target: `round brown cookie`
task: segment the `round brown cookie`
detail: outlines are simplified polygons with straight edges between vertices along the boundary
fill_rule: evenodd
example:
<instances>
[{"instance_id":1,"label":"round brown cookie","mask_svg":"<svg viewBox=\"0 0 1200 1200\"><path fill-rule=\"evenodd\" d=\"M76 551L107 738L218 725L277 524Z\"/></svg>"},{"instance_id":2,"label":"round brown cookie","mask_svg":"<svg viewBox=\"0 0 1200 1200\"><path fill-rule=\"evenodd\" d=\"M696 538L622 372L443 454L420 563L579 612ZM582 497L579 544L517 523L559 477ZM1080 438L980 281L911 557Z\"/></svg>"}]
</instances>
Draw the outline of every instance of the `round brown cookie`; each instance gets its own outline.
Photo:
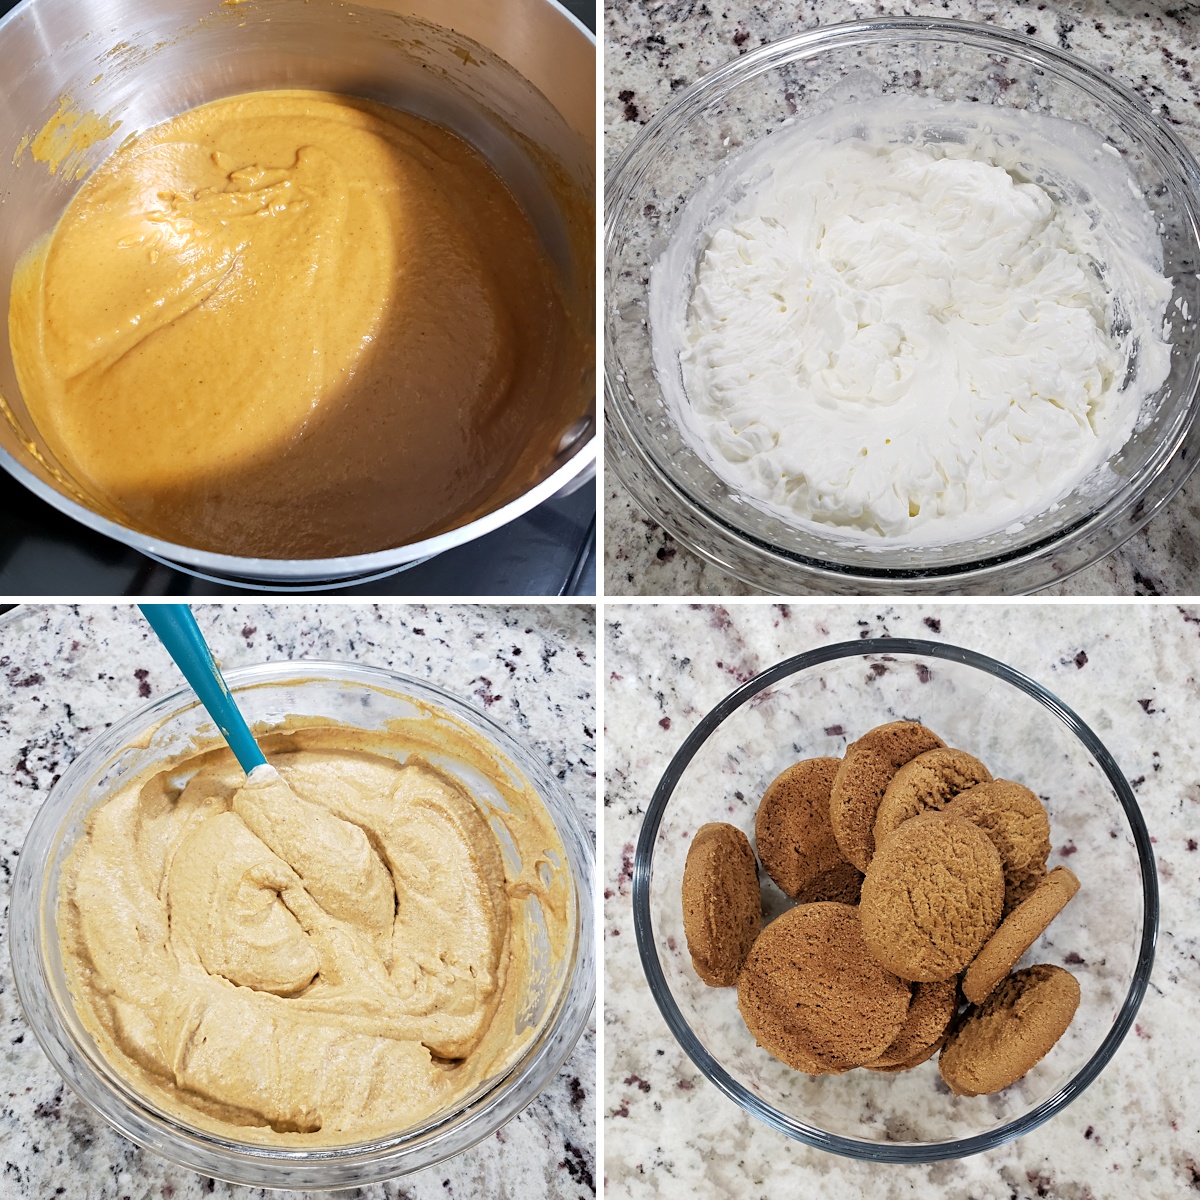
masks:
<instances>
[{"instance_id":1,"label":"round brown cookie","mask_svg":"<svg viewBox=\"0 0 1200 1200\"><path fill-rule=\"evenodd\" d=\"M709 822L696 832L687 856L682 885L683 919L685 936L694 967L701 980L712 986L733 986L742 965L762 926L761 900L755 859L747 836L731 824Z\"/></svg>"},{"instance_id":2,"label":"round brown cookie","mask_svg":"<svg viewBox=\"0 0 1200 1200\"><path fill-rule=\"evenodd\" d=\"M739 1010L756 1043L788 1066L811 1075L841 1074L850 1069L851 1065L819 1060L813 1051L810 1036L801 1023L793 1020L785 999L766 971L744 969L737 980Z\"/></svg>"},{"instance_id":3,"label":"round brown cookie","mask_svg":"<svg viewBox=\"0 0 1200 1200\"><path fill-rule=\"evenodd\" d=\"M854 906L859 903L863 875L851 864L843 862L820 876L797 894L794 898L798 903L810 903L824 901L832 901Z\"/></svg>"},{"instance_id":4,"label":"round brown cookie","mask_svg":"<svg viewBox=\"0 0 1200 1200\"><path fill-rule=\"evenodd\" d=\"M957 1009L958 997L956 980L950 979L944 981L916 983L906 1019L897 1038L879 1058L864 1065L877 1071L895 1071L908 1069L928 1060L941 1044Z\"/></svg>"},{"instance_id":5,"label":"round brown cookie","mask_svg":"<svg viewBox=\"0 0 1200 1200\"><path fill-rule=\"evenodd\" d=\"M1080 986L1071 973L1054 965L1042 964L1023 969L1009 976L949 1034L939 1060L940 1074L954 1093L965 1096L992 1094L1010 1085L1032 1069L1049 1051L1069 1026L1079 1004Z\"/></svg>"},{"instance_id":6,"label":"round brown cookie","mask_svg":"<svg viewBox=\"0 0 1200 1200\"><path fill-rule=\"evenodd\" d=\"M912 981L937 981L952 978L970 962L1000 922L1004 890L1003 873L999 855L987 835L969 821L943 812L927 812L909 820L880 846L864 878L859 909L865 940L872 954L888 970Z\"/></svg>"},{"instance_id":7,"label":"round brown cookie","mask_svg":"<svg viewBox=\"0 0 1200 1200\"><path fill-rule=\"evenodd\" d=\"M1006 877L1005 899L1003 913L1003 917L1007 917L1016 907L1030 897L1045 878L1047 873L1044 866L1032 868L1026 873L1010 880Z\"/></svg>"},{"instance_id":8,"label":"round brown cookie","mask_svg":"<svg viewBox=\"0 0 1200 1200\"><path fill-rule=\"evenodd\" d=\"M797 899L824 876L845 864L830 823L830 791L841 760L832 758L814 758L795 763L776 777L766 789L756 815L755 838L758 854L764 870L786 895Z\"/></svg>"},{"instance_id":9,"label":"round brown cookie","mask_svg":"<svg viewBox=\"0 0 1200 1200\"><path fill-rule=\"evenodd\" d=\"M831 789L830 808L831 825L843 857L863 872L867 870L875 849L873 829L877 812L889 782L899 769L920 754L944 745L940 738L919 723L899 721L876 727L848 747Z\"/></svg>"},{"instance_id":10,"label":"round brown cookie","mask_svg":"<svg viewBox=\"0 0 1200 1200\"><path fill-rule=\"evenodd\" d=\"M1050 849L1050 828L1047 814L1038 797L1027 787L1009 780L997 780L971 788L951 800L944 810L969 820L986 832L1000 854L1005 874L1005 894L1004 915L1010 913L1037 885L1043 876Z\"/></svg>"},{"instance_id":11,"label":"round brown cookie","mask_svg":"<svg viewBox=\"0 0 1200 1200\"><path fill-rule=\"evenodd\" d=\"M856 908L832 902L796 905L765 927L750 952L738 980L738 1004L744 1018L759 1044L783 1061L806 1071L814 1060L825 1071L839 1071L878 1058L896 1038L908 1013L910 986L883 968L866 952Z\"/></svg>"},{"instance_id":12,"label":"round brown cookie","mask_svg":"<svg viewBox=\"0 0 1200 1200\"><path fill-rule=\"evenodd\" d=\"M912 1069L932 1058L944 1042L944 1036L937 1039L928 1047L914 1054L911 1058L900 1063L888 1066L880 1066L873 1064L865 1064L866 1068L881 1073L901 1073Z\"/></svg>"},{"instance_id":13,"label":"round brown cookie","mask_svg":"<svg viewBox=\"0 0 1200 1200\"><path fill-rule=\"evenodd\" d=\"M968 1001L978 1005L994 989L1067 904L1079 889L1080 884L1076 876L1065 866L1058 866L1050 872L1032 894L1005 919L968 968L963 979L963 992Z\"/></svg>"},{"instance_id":14,"label":"round brown cookie","mask_svg":"<svg viewBox=\"0 0 1200 1200\"><path fill-rule=\"evenodd\" d=\"M966 752L948 747L939 747L919 755L899 769L888 784L875 819L873 836L877 847L901 824L924 811L941 809L957 795L979 784L992 781L991 774L981 762Z\"/></svg>"}]
</instances>

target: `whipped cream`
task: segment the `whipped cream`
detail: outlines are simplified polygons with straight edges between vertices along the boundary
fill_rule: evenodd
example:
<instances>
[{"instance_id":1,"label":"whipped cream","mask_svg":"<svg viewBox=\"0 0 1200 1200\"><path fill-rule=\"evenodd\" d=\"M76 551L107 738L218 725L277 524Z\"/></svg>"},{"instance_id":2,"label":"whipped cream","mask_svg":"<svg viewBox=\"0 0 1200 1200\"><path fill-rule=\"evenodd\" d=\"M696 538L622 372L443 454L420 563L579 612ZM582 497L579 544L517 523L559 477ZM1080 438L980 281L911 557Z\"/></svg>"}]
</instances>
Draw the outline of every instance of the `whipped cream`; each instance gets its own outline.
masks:
<instances>
[{"instance_id":1,"label":"whipped cream","mask_svg":"<svg viewBox=\"0 0 1200 1200\"><path fill-rule=\"evenodd\" d=\"M1089 480L1130 437L1144 404L1168 375L1170 351L1161 333L1173 286L1162 274L1162 250L1150 209L1116 150L1084 126L1026 112L963 103L890 97L849 109L845 106L772 135L732 160L687 205L672 243L651 271L650 314L656 374L691 446L730 487L795 524L815 523L853 541L943 544L1019 526Z\"/></svg>"}]
</instances>

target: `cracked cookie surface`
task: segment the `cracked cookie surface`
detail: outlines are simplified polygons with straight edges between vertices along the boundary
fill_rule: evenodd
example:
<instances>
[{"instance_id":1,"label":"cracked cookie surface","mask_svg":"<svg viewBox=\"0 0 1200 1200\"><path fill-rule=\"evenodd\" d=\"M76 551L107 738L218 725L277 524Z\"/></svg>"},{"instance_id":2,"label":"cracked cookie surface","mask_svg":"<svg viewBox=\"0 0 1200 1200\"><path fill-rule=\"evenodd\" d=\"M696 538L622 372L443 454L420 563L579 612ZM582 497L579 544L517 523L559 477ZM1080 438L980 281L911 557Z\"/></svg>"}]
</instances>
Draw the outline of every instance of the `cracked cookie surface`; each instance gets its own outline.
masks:
<instances>
[{"instance_id":1,"label":"cracked cookie surface","mask_svg":"<svg viewBox=\"0 0 1200 1200\"><path fill-rule=\"evenodd\" d=\"M893 973L913 981L947 980L968 965L999 924L1004 894L1004 878L999 854L987 835L966 819L931 811L909 820L880 847L864 878L860 910L864 937L871 953Z\"/></svg>"},{"instance_id":2,"label":"cracked cookie surface","mask_svg":"<svg viewBox=\"0 0 1200 1200\"><path fill-rule=\"evenodd\" d=\"M762 867L784 894L803 903L825 900L857 903L862 874L843 858L830 822L830 793L841 760L834 758L815 758L797 762L778 775L766 789L756 815L755 840Z\"/></svg>"},{"instance_id":3,"label":"cracked cookie surface","mask_svg":"<svg viewBox=\"0 0 1200 1200\"><path fill-rule=\"evenodd\" d=\"M727 823L708 823L697 830L687 856L682 884L683 926L694 968L704 983L718 987L734 986L741 966L761 928L762 914L756 862L747 837L742 831Z\"/></svg>"},{"instance_id":4,"label":"cracked cookie surface","mask_svg":"<svg viewBox=\"0 0 1200 1200\"><path fill-rule=\"evenodd\" d=\"M830 901L795 906L764 928L753 948L738 979L739 1009L757 1041L785 1063L815 1073L808 1064L816 1063L822 1072L839 1072L879 1057L899 1036L909 1009L910 986L873 959L864 944L857 909Z\"/></svg>"},{"instance_id":5,"label":"cracked cookie surface","mask_svg":"<svg viewBox=\"0 0 1200 1200\"><path fill-rule=\"evenodd\" d=\"M922 753L945 745L939 736L916 722L896 721L873 728L848 747L833 784L830 801L831 825L844 858L861 871L866 871L875 852L874 824L879 807L889 783L900 768Z\"/></svg>"},{"instance_id":6,"label":"cracked cookie surface","mask_svg":"<svg viewBox=\"0 0 1200 1200\"><path fill-rule=\"evenodd\" d=\"M957 1095L970 1096L995 1093L1014 1083L1041 1061L1067 1029L1079 1004L1080 984L1070 972L1050 964L1039 964L1009 975L949 1036L939 1058L939 1069L945 1082Z\"/></svg>"},{"instance_id":7,"label":"cracked cookie surface","mask_svg":"<svg viewBox=\"0 0 1200 1200\"><path fill-rule=\"evenodd\" d=\"M876 816L874 827L875 845L879 845L904 822L925 811L943 809L954 797L979 784L991 781L992 776L984 764L964 751L948 747L939 747L919 755L900 768L887 786Z\"/></svg>"},{"instance_id":8,"label":"cracked cookie surface","mask_svg":"<svg viewBox=\"0 0 1200 1200\"><path fill-rule=\"evenodd\" d=\"M1050 829L1048 816L1040 800L1029 788L1013 781L1001 779L978 785L958 795L946 805L945 811L968 819L988 835L1000 855L1005 877L1004 917L1009 915L1021 902L1029 897L1045 876L1050 847Z\"/></svg>"}]
</instances>

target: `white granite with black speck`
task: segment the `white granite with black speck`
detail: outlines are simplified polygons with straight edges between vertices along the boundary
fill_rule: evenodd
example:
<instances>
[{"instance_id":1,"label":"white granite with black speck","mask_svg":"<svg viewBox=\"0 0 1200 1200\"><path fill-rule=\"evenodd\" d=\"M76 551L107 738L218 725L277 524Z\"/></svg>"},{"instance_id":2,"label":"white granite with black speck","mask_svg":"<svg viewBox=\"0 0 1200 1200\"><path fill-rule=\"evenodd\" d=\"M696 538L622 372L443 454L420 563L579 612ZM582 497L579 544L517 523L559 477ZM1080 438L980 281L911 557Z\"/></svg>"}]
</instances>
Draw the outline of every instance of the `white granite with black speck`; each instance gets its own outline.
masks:
<instances>
[{"instance_id":1,"label":"white granite with black speck","mask_svg":"<svg viewBox=\"0 0 1200 1200\"><path fill-rule=\"evenodd\" d=\"M715 68L756 47L810 27L878 15L931 15L996 24L1070 51L1113 74L1160 111L1195 155L1200 156L1200 8L1183 0L1041 0L905 0L901 2L853 3L842 0L611 0L605 7L605 76L604 139L606 163L610 169L635 133L679 92ZM611 470L605 475L605 593L609 595L748 595L755 589L695 556L640 510ZM1200 593L1200 475L1195 475L1165 510L1114 554L1042 594L1087 595L1194 595Z\"/></svg>"},{"instance_id":2,"label":"white granite with black speck","mask_svg":"<svg viewBox=\"0 0 1200 1200\"><path fill-rule=\"evenodd\" d=\"M607 606L604 631L604 864L605 1052L603 1105L606 1195L611 1200L797 1197L885 1200L1179 1200L1200 1194L1200 1075L1196 1068L1195 1032L1200 1020L1200 606L1163 603L1016 605L934 603L903 605L813 603ZM739 683L786 656L832 642L888 636L941 640L997 656L1052 689L1103 737L1134 789L1155 845L1161 906L1158 948L1151 981L1134 1026L1100 1077L1057 1117L1016 1142L972 1158L929 1165L864 1164L795 1143L748 1116L707 1081L674 1040L652 1000L638 959L631 917L631 862L643 814L664 767L702 715Z\"/></svg>"},{"instance_id":3,"label":"white granite with black speck","mask_svg":"<svg viewBox=\"0 0 1200 1200\"><path fill-rule=\"evenodd\" d=\"M595 613L590 606L272 604L193 607L199 623L224 667L273 661L323 659L376 665L436 683L485 711L560 776L590 831L595 827ZM54 781L97 731L156 697L184 686L176 667L133 607L22 606L0 619L0 870L7 883L27 828ZM6 938L8 887L0 933L0 1200L246 1200L265 1192L221 1183L177 1167L121 1138L65 1087L24 1022L13 985ZM520 1197L531 1194L586 1200L595 1195L595 1033L593 1021L555 1080L526 1110L486 1141L441 1165L390 1183L339 1193L368 1200L443 1200L448 1197ZM315 1193L267 1192L300 1200Z\"/></svg>"}]
</instances>

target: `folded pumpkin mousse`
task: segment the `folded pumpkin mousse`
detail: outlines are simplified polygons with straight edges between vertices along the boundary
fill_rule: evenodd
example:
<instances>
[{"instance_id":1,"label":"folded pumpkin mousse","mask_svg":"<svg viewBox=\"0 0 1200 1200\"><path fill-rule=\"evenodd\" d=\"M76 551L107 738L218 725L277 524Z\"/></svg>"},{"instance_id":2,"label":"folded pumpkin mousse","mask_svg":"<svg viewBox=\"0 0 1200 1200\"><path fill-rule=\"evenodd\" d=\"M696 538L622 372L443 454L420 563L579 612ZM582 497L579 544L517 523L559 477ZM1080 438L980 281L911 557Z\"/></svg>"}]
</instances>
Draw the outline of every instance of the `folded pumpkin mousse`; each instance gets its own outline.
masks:
<instances>
[{"instance_id":1,"label":"folded pumpkin mousse","mask_svg":"<svg viewBox=\"0 0 1200 1200\"><path fill-rule=\"evenodd\" d=\"M517 1018L539 953L561 947L567 926L566 896L538 876L537 865L563 849L551 822L532 790L502 777L476 734L446 729L437 755L427 721L413 717L414 737L298 718L259 740L278 776L266 783L247 780L227 749L192 748L131 779L94 809L64 866L56 919L65 972L77 1013L109 1065L150 1103L188 1126L259 1145L327 1146L396 1133L446 1109L508 1064L530 1035ZM432 761L442 756L470 764L504 802L490 807ZM545 917L545 940L539 951L525 907L536 896ZM515 868L508 870L496 830L505 828Z\"/></svg>"}]
</instances>

